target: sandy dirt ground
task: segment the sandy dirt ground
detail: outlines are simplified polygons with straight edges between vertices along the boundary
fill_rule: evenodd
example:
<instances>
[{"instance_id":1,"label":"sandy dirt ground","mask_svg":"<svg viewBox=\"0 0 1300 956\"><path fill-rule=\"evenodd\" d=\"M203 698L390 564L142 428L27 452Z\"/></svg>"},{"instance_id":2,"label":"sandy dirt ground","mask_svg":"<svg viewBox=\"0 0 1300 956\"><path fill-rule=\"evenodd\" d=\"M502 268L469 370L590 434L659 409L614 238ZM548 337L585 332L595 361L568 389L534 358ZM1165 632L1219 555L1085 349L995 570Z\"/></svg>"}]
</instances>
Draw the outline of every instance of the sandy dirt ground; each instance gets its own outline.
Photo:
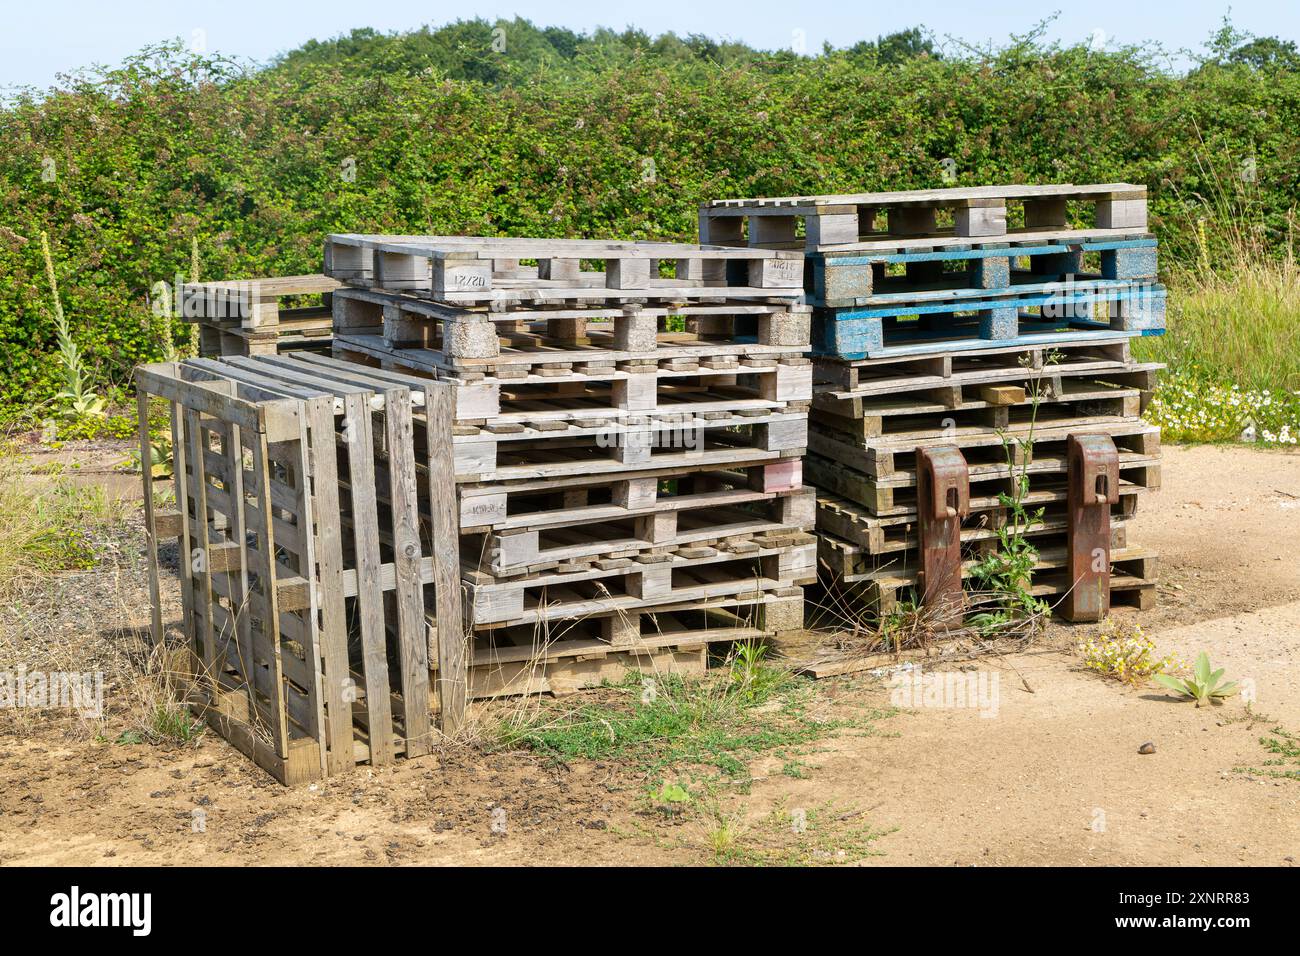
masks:
<instances>
[{"instance_id":1,"label":"sandy dirt ground","mask_svg":"<svg viewBox=\"0 0 1300 956\"><path fill-rule=\"evenodd\" d=\"M1260 739L1278 725L1300 734L1300 455L1241 448L1167 447L1163 490L1145 499L1129 539L1161 553L1159 606L1150 612L1116 611L1119 621L1139 621L1161 650L1192 659L1201 650L1252 690L1256 701L1199 710L1153 687L1132 690L1083 671L1069 647L1091 629L1056 626L1028 653L946 667L997 682L997 708L912 706L872 724L872 732L841 732L808 748L800 776L782 773L783 756L755 761L751 786L722 798L738 832L760 834L774 812L807 809L869 826L876 835L866 865L1131 864L1292 865L1300 854L1300 780L1270 776ZM646 781L620 765L576 760L561 765L530 753L455 748L390 769L359 771L310 788L285 790L210 733L195 747L117 746L57 723L36 721L0 736L0 864L696 864L713 862L708 822L668 817L646 805ZM858 675L820 682L819 697L829 712L889 708L892 691L877 677ZM836 861L834 827L822 836L820 856ZM130 572L115 587L139 590ZM1148 740L1156 753L1138 754Z\"/></svg>"}]
</instances>

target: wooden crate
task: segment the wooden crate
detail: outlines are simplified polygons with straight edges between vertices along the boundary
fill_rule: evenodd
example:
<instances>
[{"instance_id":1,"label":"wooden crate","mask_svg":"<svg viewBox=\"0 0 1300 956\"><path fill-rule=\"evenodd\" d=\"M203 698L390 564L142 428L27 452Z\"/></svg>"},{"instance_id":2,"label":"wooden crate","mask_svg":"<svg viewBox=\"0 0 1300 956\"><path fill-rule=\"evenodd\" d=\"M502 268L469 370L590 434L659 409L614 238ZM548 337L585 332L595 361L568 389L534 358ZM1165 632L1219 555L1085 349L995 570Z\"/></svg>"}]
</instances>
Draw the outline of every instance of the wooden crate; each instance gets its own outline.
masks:
<instances>
[{"instance_id":1,"label":"wooden crate","mask_svg":"<svg viewBox=\"0 0 1300 956\"><path fill-rule=\"evenodd\" d=\"M286 784L335 773L362 761L384 765L400 752L412 757L429 751L432 738L423 586L433 583L444 621L460 620L454 503L446 492L425 494L433 523L422 539L410 391L291 387L228 363L202 359L140 368L137 373L144 457L149 457L148 415L151 396L169 402L177 513L156 514L150 470L143 474L156 640L162 640L157 540L175 534L181 553L182 630L194 660L192 690L195 704L222 734ZM449 625L439 646L443 732L453 732L464 718L465 646ZM428 443L424 465L428 490L450 485L450 405L446 387L430 381L420 403L425 419L442 425L445 440ZM373 432L376 411L382 411L380 436ZM396 720L389 702L394 698L401 703Z\"/></svg>"}]
</instances>

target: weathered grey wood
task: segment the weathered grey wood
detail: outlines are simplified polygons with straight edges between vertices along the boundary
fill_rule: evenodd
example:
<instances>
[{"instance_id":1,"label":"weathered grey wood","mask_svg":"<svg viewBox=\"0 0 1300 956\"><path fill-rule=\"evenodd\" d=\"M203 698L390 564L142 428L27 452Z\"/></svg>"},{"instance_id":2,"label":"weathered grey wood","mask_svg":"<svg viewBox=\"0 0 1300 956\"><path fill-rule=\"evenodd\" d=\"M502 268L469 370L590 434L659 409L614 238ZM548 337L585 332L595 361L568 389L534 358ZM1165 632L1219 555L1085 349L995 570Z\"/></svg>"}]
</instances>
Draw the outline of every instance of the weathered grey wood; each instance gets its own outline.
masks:
<instances>
[{"instance_id":1,"label":"weathered grey wood","mask_svg":"<svg viewBox=\"0 0 1300 956\"><path fill-rule=\"evenodd\" d=\"M263 645L261 652L270 667L269 679L271 698L269 707L256 709L269 713L271 725L269 729L276 751L282 758L289 755L288 730L285 718L285 693L278 628L279 615L278 574L273 548L272 501L267 441L260 433L252 443L252 470L255 486L251 491L256 502L255 511L257 518L248 529L255 536L257 544L254 570L262 590L259 599L263 615L261 637ZM249 696L255 693L250 685Z\"/></svg>"},{"instance_id":2,"label":"weathered grey wood","mask_svg":"<svg viewBox=\"0 0 1300 956\"><path fill-rule=\"evenodd\" d=\"M321 690L321 588L309 585L303 625L298 643L303 646L306 666L293 678L307 693L307 707L300 722L309 736L321 744L317 749L321 772L328 773L325 702ZM317 567L315 521L312 495L309 423L312 417L320 416L319 407L332 415L332 405L327 398L315 399L300 418L300 438L293 446L296 456L292 477L295 494L294 511L299 529L298 571L307 581L315 581ZM274 619L281 626L295 619L281 614ZM286 665L297 660L291 655L282 658ZM277 633L277 645L281 636ZM286 687L286 698L290 692Z\"/></svg>"},{"instance_id":3,"label":"weathered grey wood","mask_svg":"<svg viewBox=\"0 0 1300 956\"><path fill-rule=\"evenodd\" d=\"M999 185L976 187L960 187L882 192L716 200L705 205L711 214L772 215L795 215L811 213L823 206L854 206L955 205L990 199L1015 200L1050 198L1101 200L1110 197L1118 199L1145 199L1147 187L1126 183L1099 184ZM798 207L805 207L807 212L794 212ZM728 210L744 210L729 214Z\"/></svg>"},{"instance_id":4,"label":"weathered grey wood","mask_svg":"<svg viewBox=\"0 0 1300 956\"><path fill-rule=\"evenodd\" d=\"M346 612L342 581L343 561L341 547L340 509L335 431L332 404L314 402L308 412L312 490L316 501L315 518L316 555L320 584L320 657L323 665L322 696L325 707L325 727L327 747L326 768L329 775L351 768L355 761L347 641Z\"/></svg>"},{"instance_id":5,"label":"weathered grey wood","mask_svg":"<svg viewBox=\"0 0 1300 956\"><path fill-rule=\"evenodd\" d=\"M167 399L174 404L197 409L226 421L232 421L247 429L258 431L263 429L264 409L232 396L228 384L188 382L180 379L176 362L139 367L136 372L137 382L150 393Z\"/></svg>"},{"instance_id":6,"label":"weathered grey wood","mask_svg":"<svg viewBox=\"0 0 1300 956\"><path fill-rule=\"evenodd\" d=\"M206 672L202 675L207 681L215 682L222 663L218 658L212 616L209 611L213 601L211 569L211 544L209 536L209 516L204 445L199 411L185 408L183 432L188 442L193 479L194 509L192 542L195 550L181 556L182 573L193 579L197 576L202 611L197 622L201 651L201 660Z\"/></svg>"},{"instance_id":7,"label":"weathered grey wood","mask_svg":"<svg viewBox=\"0 0 1300 956\"><path fill-rule=\"evenodd\" d=\"M386 391L384 420L388 458L389 489L396 587L397 627L407 756L412 757L428 753L431 745L430 730L429 672L425 634L417 485L410 396L406 388L394 388Z\"/></svg>"},{"instance_id":8,"label":"weathered grey wood","mask_svg":"<svg viewBox=\"0 0 1300 956\"><path fill-rule=\"evenodd\" d=\"M158 560L157 531L154 512L152 463L152 444L149 429L149 393L142 388L137 386L137 404L143 489L143 507L148 555L148 581L150 594L151 636L154 647L160 647L164 638L162 619Z\"/></svg>"},{"instance_id":9,"label":"weathered grey wood","mask_svg":"<svg viewBox=\"0 0 1300 956\"><path fill-rule=\"evenodd\" d=\"M192 576L187 573L189 556L192 550L192 540L189 516L189 491L188 456L184 434L184 407L173 403L170 410L170 423L173 452L173 480L180 521L179 562L183 623L182 630L188 640L191 653L198 659L199 649L197 645L196 612Z\"/></svg>"},{"instance_id":10,"label":"weathered grey wood","mask_svg":"<svg viewBox=\"0 0 1300 956\"><path fill-rule=\"evenodd\" d=\"M234 614L235 644L240 657L240 673L250 675L255 659L255 644L248 604L249 583L244 500L244 474L241 430L237 424L225 423L225 432L223 437L229 496L227 519L228 523L227 536L234 552L238 577L229 581L229 597Z\"/></svg>"},{"instance_id":11,"label":"weathered grey wood","mask_svg":"<svg viewBox=\"0 0 1300 956\"><path fill-rule=\"evenodd\" d=\"M343 438L347 452L359 590L357 597L362 644L363 675L366 686L366 709L369 722L371 763L377 766L392 762L395 755L389 693L388 669L382 593L378 589L381 562L373 448L374 444L370 404L364 394L351 394L344 399L344 417Z\"/></svg>"},{"instance_id":12,"label":"weathered grey wood","mask_svg":"<svg viewBox=\"0 0 1300 956\"><path fill-rule=\"evenodd\" d=\"M450 384L432 383L426 395L428 462L435 584L438 652L438 689L440 730L445 734L453 734L464 725L468 689L467 650L461 596L459 548L459 520L451 439L454 403Z\"/></svg>"}]
</instances>

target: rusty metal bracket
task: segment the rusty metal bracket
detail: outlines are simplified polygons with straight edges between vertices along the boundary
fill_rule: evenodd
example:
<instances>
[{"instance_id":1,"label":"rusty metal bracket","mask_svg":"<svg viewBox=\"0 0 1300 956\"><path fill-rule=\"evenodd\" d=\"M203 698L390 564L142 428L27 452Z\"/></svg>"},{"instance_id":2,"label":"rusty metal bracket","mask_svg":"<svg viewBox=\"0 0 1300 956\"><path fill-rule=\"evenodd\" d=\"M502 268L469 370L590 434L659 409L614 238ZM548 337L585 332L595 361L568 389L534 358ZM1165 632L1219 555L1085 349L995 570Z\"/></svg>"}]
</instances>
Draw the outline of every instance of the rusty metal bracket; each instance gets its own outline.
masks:
<instances>
[{"instance_id":1,"label":"rusty metal bracket","mask_svg":"<svg viewBox=\"0 0 1300 956\"><path fill-rule=\"evenodd\" d=\"M1108 615L1110 603L1111 506L1119 501L1119 469L1118 454L1112 438L1103 434L1070 434L1067 443L1068 475L1068 564L1070 588L1057 610L1065 620L1076 622L1097 621Z\"/></svg>"},{"instance_id":2,"label":"rusty metal bracket","mask_svg":"<svg viewBox=\"0 0 1300 956\"><path fill-rule=\"evenodd\" d=\"M968 464L958 447L947 446L936 448L918 447L917 452L917 501L921 567L919 575L921 602L930 610L945 618L961 615L964 604L962 578L960 535L962 519L969 514L970 490Z\"/></svg>"}]
</instances>

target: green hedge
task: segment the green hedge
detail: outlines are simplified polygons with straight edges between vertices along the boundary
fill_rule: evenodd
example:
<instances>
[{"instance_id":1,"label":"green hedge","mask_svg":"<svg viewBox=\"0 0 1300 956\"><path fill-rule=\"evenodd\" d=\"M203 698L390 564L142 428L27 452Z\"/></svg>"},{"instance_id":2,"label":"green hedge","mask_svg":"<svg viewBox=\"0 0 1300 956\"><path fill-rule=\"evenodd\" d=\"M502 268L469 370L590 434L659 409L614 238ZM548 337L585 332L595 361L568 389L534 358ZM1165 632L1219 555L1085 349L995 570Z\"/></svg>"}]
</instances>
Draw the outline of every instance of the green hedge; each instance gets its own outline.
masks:
<instances>
[{"instance_id":1,"label":"green hedge","mask_svg":"<svg viewBox=\"0 0 1300 956\"><path fill-rule=\"evenodd\" d=\"M1021 44L993 54L955 59L918 56L894 64L846 51L805 58L771 54L725 64L644 57L588 62L579 56L565 70L540 70L504 83L449 79L436 70L366 71L355 62L302 60L252 72L167 47L150 50L116 69L68 80L57 90L17 97L0 114L0 349L7 371L0 383L0 411L30 406L56 391L52 326L37 234L50 232L67 311L82 349L104 382L125 382L133 364L161 356L160 325L148 307L151 286L189 268L191 241L197 236L206 279L317 271L324 233L351 231L694 239L697 203L717 197L940 186L945 158L955 160L959 183L1134 181L1152 188L1154 225L1172 257L1187 253L1192 224L1229 182L1281 243L1300 177L1300 74L1287 67L1211 63L1175 76L1140 49L1105 52ZM1255 182L1236 175L1253 158Z\"/></svg>"}]
</instances>

